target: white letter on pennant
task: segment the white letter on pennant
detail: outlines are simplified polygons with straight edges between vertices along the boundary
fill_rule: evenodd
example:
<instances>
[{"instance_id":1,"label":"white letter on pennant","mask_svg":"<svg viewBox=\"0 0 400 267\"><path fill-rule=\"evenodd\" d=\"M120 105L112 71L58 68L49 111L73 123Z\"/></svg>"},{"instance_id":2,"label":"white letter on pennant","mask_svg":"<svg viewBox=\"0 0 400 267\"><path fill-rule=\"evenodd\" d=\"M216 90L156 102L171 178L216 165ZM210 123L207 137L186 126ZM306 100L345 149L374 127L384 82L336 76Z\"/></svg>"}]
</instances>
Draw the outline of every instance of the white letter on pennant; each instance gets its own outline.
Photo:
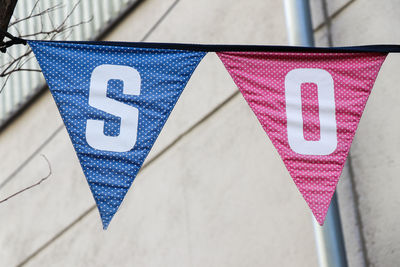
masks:
<instances>
[{"instance_id":1,"label":"white letter on pennant","mask_svg":"<svg viewBox=\"0 0 400 267\"><path fill-rule=\"evenodd\" d=\"M138 109L136 108L107 97L107 85L109 80L113 79L123 81L123 93L130 95L140 95L141 78L137 70L129 66L115 65L109 65L105 64L95 68L92 73L90 82L89 105L100 110L121 118L120 132L118 136L108 136L104 134L104 121L91 119L87 120L86 133L86 139L88 144L93 148L100 150L119 152L126 152L132 149L136 143L139 113Z\"/></svg>"},{"instance_id":2,"label":"white letter on pennant","mask_svg":"<svg viewBox=\"0 0 400 267\"><path fill-rule=\"evenodd\" d=\"M328 155L334 152L337 146L337 127L335 113L335 107L334 84L332 77L326 70L320 69L295 69L286 74L285 81L286 114L287 116L287 129L289 146L294 152L305 155ZM318 88L319 120L320 122L320 140L316 141L311 141L305 140L303 130L302 104L301 93L301 83L315 83Z\"/></svg>"}]
</instances>

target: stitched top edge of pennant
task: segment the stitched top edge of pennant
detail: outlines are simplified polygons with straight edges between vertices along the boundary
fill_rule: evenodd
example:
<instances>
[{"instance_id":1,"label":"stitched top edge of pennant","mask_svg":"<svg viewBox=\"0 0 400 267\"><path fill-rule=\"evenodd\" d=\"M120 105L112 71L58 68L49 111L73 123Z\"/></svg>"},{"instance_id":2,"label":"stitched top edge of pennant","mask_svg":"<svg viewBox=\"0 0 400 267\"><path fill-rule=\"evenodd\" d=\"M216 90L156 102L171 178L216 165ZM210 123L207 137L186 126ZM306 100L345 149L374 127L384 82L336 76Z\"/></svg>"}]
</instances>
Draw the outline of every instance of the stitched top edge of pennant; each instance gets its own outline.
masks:
<instances>
[{"instance_id":1,"label":"stitched top edge of pennant","mask_svg":"<svg viewBox=\"0 0 400 267\"><path fill-rule=\"evenodd\" d=\"M113 46L128 47L149 48L168 49L211 52L297 52L312 53L316 52L323 53L330 53L334 52L339 53L363 53L367 52L376 53L400 53L400 45L387 44L379 45L348 46L344 47L312 47L290 46L264 45L231 45L209 44L170 43L140 42L125 42L103 41L46 41L26 40L29 41L36 42L80 44L93 45Z\"/></svg>"}]
</instances>

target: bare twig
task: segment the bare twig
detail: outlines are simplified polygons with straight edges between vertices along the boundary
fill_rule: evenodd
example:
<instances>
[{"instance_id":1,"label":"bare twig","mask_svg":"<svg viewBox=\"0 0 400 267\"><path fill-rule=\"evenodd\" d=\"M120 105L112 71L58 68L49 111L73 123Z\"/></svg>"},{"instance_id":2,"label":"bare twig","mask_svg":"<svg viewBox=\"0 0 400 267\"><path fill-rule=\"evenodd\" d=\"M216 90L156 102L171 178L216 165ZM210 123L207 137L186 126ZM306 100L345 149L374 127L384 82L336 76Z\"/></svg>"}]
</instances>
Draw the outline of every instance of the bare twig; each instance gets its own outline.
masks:
<instances>
[{"instance_id":1,"label":"bare twig","mask_svg":"<svg viewBox=\"0 0 400 267\"><path fill-rule=\"evenodd\" d=\"M15 65L15 66L19 66L18 65L22 59L29 55L29 54L33 52L29 49L27 49L27 51L23 54L18 57L13 59L12 61L7 64L5 64L5 67L0 74L0 77L4 77L6 76L5 73Z\"/></svg>"},{"instance_id":2,"label":"bare twig","mask_svg":"<svg viewBox=\"0 0 400 267\"><path fill-rule=\"evenodd\" d=\"M2 92L6 85L8 81L11 76L9 75L7 76L6 77L6 78L2 85L0 89L0 94Z\"/></svg>"},{"instance_id":3,"label":"bare twig","mask_svg":"<svg viewBox=\"0 0 400 267\"><path fill-rule=\"evenodd\" d=\"M71 17L81 3L81 0L79 0L75 3L62 20L61 22L57 23L53 22L54 12L63 7L64 6L59 4L42 10L39 4L39 0L35 0L34 6L26 17L22 18L18 18L14 17L14 20L8 25L16 30L18 38L31 38L39 40L54 40L62 34L69 36L74 28L79 27L79 26L90 22L94 18L92 18L75 23L68 23ZM5 78L0 86L0 93L3 91L9 79L10 75L16 72L21 71L40 72L39 69L24 66L31 58L31 50L28 46L27 50L18 56L12 56L11 54L7 53L9 60L0 67L0 76ZM38 28L35 32L27 32L21 33L18 29L18 24L22 22L27 23L33 23L40 26Z\"/></svg>"},{"instance_id":4,"label":"bare twig","mask_svg":"<svg viewBox=\"0 0 400 267\"><path fill-rule=\"evenodd\" d=\"M22 68L17 68L10 71L5 74L6 75L8 75L14 72L19 71L35 72L41 72L41 70L40 69L36 69L24 68L20 67Z\"/></svg>"},{"instance_id":5,"label":"bare twig","mask_svg":"<svg viewBox=\"0 0 400 267\"><path fill-rule=\"evenodd\" d=\"M3 83L0 88L0 93L2 92L6 85L10 77L11 77L10 74L17 71L22 68L22 67L25 62L22 61L32 53L32 51L31 49L27 49L25 53L16 58L11 57L14 59L0 68L4 68L0 73L0 77L6 77L5 81ZM23 62L22 66L21 63L21 62ZM25 71L27 70L26 68Z\"/></svg>"},{"instance_id":6,"label":"bare twig","mask_svg":"<svg viewBox=\"0 0 400 267\"><path fill-rule=\"evenodd\" d=\"M20 19L16 19L11 22L10 21L9 27L13 26L23 21L24 21L37 17L42 16L46 14L54 11L62 7L62 5L56 5L52 7L46 9L42 11L38 11L37 13L33 14L33 13L37 7L37 3L40 1L37 1L31 12L27 17Z\"/></svg>"},{"instance_id":7,"label":"bare twig","mask_svg":"<svg viewBox=\"0 0 400 267\"><path fill-rule=\"evenodd\" d=\"M24 192L25 191L37 186L47 179L49 178L52 173L52 171L50 163L46 156L42 154L41 156L45 159L47 163L49 168L49 172L46 176L41 179L36 183L25 188L13 194L2 200L0 200L0 204Z\"/></svg>"}]
</instances>

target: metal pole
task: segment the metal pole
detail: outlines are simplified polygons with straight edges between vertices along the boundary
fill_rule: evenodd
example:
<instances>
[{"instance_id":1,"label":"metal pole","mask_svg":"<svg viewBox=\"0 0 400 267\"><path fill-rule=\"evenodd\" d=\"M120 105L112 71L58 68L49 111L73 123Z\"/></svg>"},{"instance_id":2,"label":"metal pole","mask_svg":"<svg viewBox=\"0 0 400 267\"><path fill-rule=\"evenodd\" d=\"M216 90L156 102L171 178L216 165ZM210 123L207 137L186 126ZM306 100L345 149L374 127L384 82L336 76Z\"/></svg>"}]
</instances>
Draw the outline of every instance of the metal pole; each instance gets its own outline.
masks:
<instances>
[{"instance_id":1,"label":"metal pole","mask_svg":"<svg viewBox=\"0 0 400 267\"><path fill-rule=\"evenodd\" d=\"M324 226L320 226L313 217L313 220L319 264L322 267L347 267L347 260L342 230L338 205L335 193L332 199L327 215ZM284 4L287 32L290 45L307 46L314 46L313 29L312 30L311 14L308 0L284 0Z\"/></svg>"},{"instance_id":2,"label":"metal pole","mask_svg":"<svg viewBox=\"0 0 400 267\"><path fill-rule=\"evenodd\" d=\"M314 41L310 9L308 0L284 0L285 15L287 32L289 40L289 45L310 46L314 46Z\"/></svg>"},{"instance_id":3,"label":"metal pole","mask_svg":"<svg viewBox=\"0 0 400 267\"><path fill-rule=\"evenodd\" d=\"M317 247L319 263L320 266L333 267L342 266L347 267L347 260L341 225L339 210L337 201L336 192L332 198L331 202L324 225L323 227L319 225L313 217L314 225L314 229Z\"/></svg>"}]
</instances>

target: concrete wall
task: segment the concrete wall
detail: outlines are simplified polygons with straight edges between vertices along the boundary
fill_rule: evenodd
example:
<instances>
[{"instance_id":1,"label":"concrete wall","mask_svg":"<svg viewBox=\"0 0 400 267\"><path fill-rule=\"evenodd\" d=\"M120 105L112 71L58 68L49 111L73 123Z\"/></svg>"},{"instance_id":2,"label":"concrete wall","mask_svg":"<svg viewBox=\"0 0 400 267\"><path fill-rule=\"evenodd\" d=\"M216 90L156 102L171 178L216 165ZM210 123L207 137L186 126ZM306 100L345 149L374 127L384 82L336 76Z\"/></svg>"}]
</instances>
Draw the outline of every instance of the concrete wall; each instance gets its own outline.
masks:
<instances>
[{"instance_id":1,"label":"concrete wall","mask_svg":"<svg viewBox=\"0 0 400 267\"><path fill-rule=\"evenodd\" d=\"M398 226L400 221L399 197L400 183L400 157L399 150L400 122L398 118L400 95L397 87L400 82L400 78L397 73L400 66L400 54L391 54L384 63L374 87L352 146L351 154L353 189L356 202L355 207L360 219L359 224L364 245L364 261L371 266L400 266L400 230ZM355 1L341 1L345 7L333 16L331 32L334 46L389 43L400 44L400 32L396 30L400 25L400 21L398 15L400 11L400 3L396 1L357 0ZM322 36L328 33L326 27L321 27L315 36ZM346 206L346 202L342 201L340 206Z\"/></svg>"},{"instance_id":2,"label":"concrete wall","mask_svg":"<svg viewBox=\"0 0 400 267\"><path fill-rule=\"evenodd\" d=\"M52 176L40 185L0 205L0 266L219 266L318 266L311 213L296 188L274 148L216 55L210 53L203 60L191 79L120 209L106 232L102 230L98 213L68 136L49 93L42 96L0 134L0 185L0 199L38 180L49 172L46 163L40 155L44 154L51 162ZM347 166L339 186L339 199L350 266L395 266L400 255L400 229L396 227L400 217L399 202L396 192L400 184L396 174L400 167L398 134L400 130L396 125L398 95L395 88L400 75L394 75L400 63L399 56L391 55L383 67L362 120L351 151L351 163ZM268 0L226 1L146 0L107 36L108 40L210 43L287 44L282 1ZM329 1L328 6L332 22L329 31L323 15L321 0L311 0L317 45L326 45L328 34L332 37L335 45L390 42L399 43L400 33L395 32L400 6L393 1L364 0L350 1Z\"/></svg>"}]
</instances>

